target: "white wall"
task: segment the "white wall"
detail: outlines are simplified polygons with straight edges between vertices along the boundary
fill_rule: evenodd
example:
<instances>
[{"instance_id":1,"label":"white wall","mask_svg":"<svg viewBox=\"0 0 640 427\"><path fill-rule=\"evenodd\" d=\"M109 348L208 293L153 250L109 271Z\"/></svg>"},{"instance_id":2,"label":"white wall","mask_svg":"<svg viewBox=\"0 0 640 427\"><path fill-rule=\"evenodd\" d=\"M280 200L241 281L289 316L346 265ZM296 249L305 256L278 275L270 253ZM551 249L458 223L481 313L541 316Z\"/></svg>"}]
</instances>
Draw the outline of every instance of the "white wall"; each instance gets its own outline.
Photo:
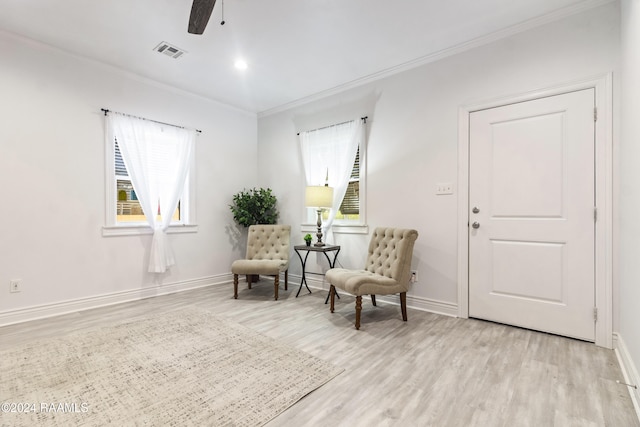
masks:
<instances>
[{"instance_id":1,"label":"white wall","mask_svg":"<svg viewBox=\"0 0 640 427\"><path fill-rule=\"evenodd\" d=\"M619 332L628 352L627 356L632 360L635 367L640 367L640 311L637 306L640 302L640 222L638 213L640 212L640 171L638 167L640 154L640 0L622 0L622 85L624 89L621 94L622 108L620 150L619 156L620 162L619 174L620 178L619 244L617 248L619 252ZM637 372L631 373L635 376L631 381L640 381Z\"/></svg>"},{"instance_id":2,"label":"white wall","mask_svg":"<svg viewBox=\"0 0 640 427\"><path fill-rule=\"evenodd\" d=\"M35 307L116 294L126 298L163 292L163 285L188 282L198 284L229 279L230 264L241 252L235 243L233 221L228 206L234 193L243 188L256 185L256 116L218 103L162 86L94 62L72 56L42 45L0 33L0 179L3 183L0 222L0 317L10 321L13 313ZM197 140L197 234L170 235L177 263L167 274L155 275L146 272L151 236L102 237L105 209L104 119L101 107L203 130ZM23 279L23 291L14 295L8 292L10 279Z\"/></svg>"},{"instance_id":3,"label":"white wall","mask_svg":"<svg viewBox=\"0 0 640 427\"><path fill-rule=\"evenodd\" d=\"M458 107L465 105L549 87L618 70L619 52L619 8L616 2L511 37L300 106L258 119L258 132L261 182L286 195L282 209L285 219L294 226L293 240L301 242L300 224L304 180L299 159L296 131L311 127L314 116L321 126L332 114L337 117L346 110L355 115L367 115L369 119L367 212L369 226L400 226L417 228L420 234L416 243L412 268L419 271L419 281L408 293L413 302L444 303L455 308L457 301L457 196L435 196L436 183L449 182L456 184L457 175ZM369 235L339 235L335 241L344 248L340 255L341 263L347 267L362 267ZM292 270L299 269L298 261L293 260Z\"/></svg>"},{"instance_id":4,"label":"white wall","mask_svg":"<svg viewBox=\"0 0 640 427\"><path fill-rule=\"evenodd\" d=\"M456 196L434 196L436 182L456 182L458 106L538 89L611 71L619 83L620 11L615 3L310 103L256 120L254 115L156 84L105 66L0 32L0 178L3 183L0 226L0 319L12 319L12 314L71 301L91 300L103 295L150 295L174 283L201 283L228 280L230 262L242 254L242 241L227 206L233 194L244 187L270 186L278 197L282 222L293 224L293 243L301 242L303 178L295 133L352 114L369 116L368 222L371 227L386 225L414 227L420 231L412 267L419 270L420 280L409 293L411 298L457 305ZM204 130L197 142L197 210L199 233L170 236L179 263L163 276L145 273L151 236L101 237L104 220L104 152L102 107ZM640 316L635 306L640 299L640 268L636 259L640 251L640 227L635 214L640 211L639 173L635 161L640 153L640 122L633 116L640 109L640 0L623 0L624 91L616 91L623 99L623 120L619 171L619 243L616 247L618 274L614 284L614 328L624 340L635 365L640 366ZM369 235L338 235L336 243L343 245L340 260L345 267L361 266ZM10 279L23 279L22 293L8 294ZM292 272L300 272L298 261L292 259Z\"/></svg>"}]
</instances>

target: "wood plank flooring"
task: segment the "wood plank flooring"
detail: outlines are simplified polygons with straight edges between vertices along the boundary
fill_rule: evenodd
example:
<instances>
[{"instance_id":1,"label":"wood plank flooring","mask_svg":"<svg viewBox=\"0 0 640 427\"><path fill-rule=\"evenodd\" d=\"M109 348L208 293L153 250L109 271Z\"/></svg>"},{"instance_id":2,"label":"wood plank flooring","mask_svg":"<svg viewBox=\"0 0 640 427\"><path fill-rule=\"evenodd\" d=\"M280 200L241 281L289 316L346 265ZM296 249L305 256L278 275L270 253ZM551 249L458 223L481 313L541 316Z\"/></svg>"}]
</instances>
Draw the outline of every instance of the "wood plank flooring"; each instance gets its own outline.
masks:
<instances>
[{"instance_id":1,"label":"wood plank flooring","mask_svg":"<svg viewBox=\"0 0 640 427\"><path fill-rule=\"evenodd\" d=\"M291 284L288 291L280 290L280 299L274 302L272 281L262 279L251 291L241 281L238 300L233 300L233 285L211 287L106 307L0 328L0 341L2 348L46 337L54 337L97 325L165 312L192 305L209 310L344 368L345 372L309 395L269 423L267 427L286 426L483 426L603 426L640 427L626 386L617 384L616 380L623 380L614 352L584 342L483 321L459 319L408 309L408 322L401 321L400 307L380 302L374 307L364 298L361 331L354 329L354 298L344 295L336 303L336 312L332 315L324 301L327 293L315 290L310 295L304 289L296 299L297 285Z\"/></svg>"}]
</instances>

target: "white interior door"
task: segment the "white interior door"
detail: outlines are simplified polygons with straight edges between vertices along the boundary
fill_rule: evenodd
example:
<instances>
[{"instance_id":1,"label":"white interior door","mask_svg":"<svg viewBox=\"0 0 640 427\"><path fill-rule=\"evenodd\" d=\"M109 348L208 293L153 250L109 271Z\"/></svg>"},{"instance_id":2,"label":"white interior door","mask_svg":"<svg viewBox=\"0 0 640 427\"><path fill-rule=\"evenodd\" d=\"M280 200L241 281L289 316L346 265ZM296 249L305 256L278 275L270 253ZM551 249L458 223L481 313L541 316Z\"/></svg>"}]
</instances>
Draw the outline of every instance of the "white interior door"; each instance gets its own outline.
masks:
<instances>
[{"instance_id":1,"label":"white interior door","mask_svg":"<svg viewBox=\"0 0 640 427\"><path fill-rule=\"evenodd\" d=\"M469 310L470 316L591 341L595 340L594 308L595 304L595 233L594 206L595 202L594 113L595 89L587 89L475 112L470 115L469 174Z\"/></svg>"}]
</instances>

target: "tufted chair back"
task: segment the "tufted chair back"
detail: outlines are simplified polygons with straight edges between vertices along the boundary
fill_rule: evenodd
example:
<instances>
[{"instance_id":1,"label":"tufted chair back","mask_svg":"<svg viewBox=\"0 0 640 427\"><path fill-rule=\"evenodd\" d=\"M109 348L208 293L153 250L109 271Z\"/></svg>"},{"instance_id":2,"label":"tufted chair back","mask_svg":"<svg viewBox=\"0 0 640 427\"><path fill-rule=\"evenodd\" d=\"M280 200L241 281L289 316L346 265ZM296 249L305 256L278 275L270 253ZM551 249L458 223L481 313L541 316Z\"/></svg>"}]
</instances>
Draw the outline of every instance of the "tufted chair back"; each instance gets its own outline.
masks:
<instances>
[{"instance_id":1,"label":"tufted chair back","mask_svg":"<svg viewBox=\"0 0 640 427\"><path fill-rule=\"evenodd\" d=\"M258 225L251 225L248 230L248 234L246 256L246 260L282 260L288 262L290 249L290 225L274 225L260 224Z\"/></svg>"},{"instance_id":2,"label":"tufted chair back","mask_svg":"<svg viewBox=\"0 0 640 427\"><path fill-rule=\"evenodd\" d=\"M412 229L404 229L379 227L374 230L369 246L367 259L365 269L370 272L394 279L400 284L408 287L411 274L411 260L414 244L418 236L417 231Z\"/></svg>"}]
</instances>

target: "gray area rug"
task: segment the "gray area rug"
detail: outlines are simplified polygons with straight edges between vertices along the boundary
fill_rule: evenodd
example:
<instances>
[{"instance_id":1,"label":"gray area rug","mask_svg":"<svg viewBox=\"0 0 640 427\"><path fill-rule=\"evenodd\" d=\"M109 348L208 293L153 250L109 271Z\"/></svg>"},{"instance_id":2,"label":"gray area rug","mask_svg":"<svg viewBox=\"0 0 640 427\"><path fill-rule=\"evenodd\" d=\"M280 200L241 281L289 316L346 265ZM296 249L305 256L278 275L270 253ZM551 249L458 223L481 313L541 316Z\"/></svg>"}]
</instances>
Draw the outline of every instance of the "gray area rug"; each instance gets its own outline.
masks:
<instances>
[{"instance_id":1,"label":"gray area rug","mask_svg":"<svg viewBox=\"0 0 640 427\"><path fill-rule=\"evenodd\" d=\"M338 375L342 370L329 363L220 317L196 308L190 308L104 327L96 328L9 349L0 350L0 424L14 426L93 426L116 425L178 426L191 425L214 426L259 426L265 424L306 395Z\"/></svg>"}]
</instances>

